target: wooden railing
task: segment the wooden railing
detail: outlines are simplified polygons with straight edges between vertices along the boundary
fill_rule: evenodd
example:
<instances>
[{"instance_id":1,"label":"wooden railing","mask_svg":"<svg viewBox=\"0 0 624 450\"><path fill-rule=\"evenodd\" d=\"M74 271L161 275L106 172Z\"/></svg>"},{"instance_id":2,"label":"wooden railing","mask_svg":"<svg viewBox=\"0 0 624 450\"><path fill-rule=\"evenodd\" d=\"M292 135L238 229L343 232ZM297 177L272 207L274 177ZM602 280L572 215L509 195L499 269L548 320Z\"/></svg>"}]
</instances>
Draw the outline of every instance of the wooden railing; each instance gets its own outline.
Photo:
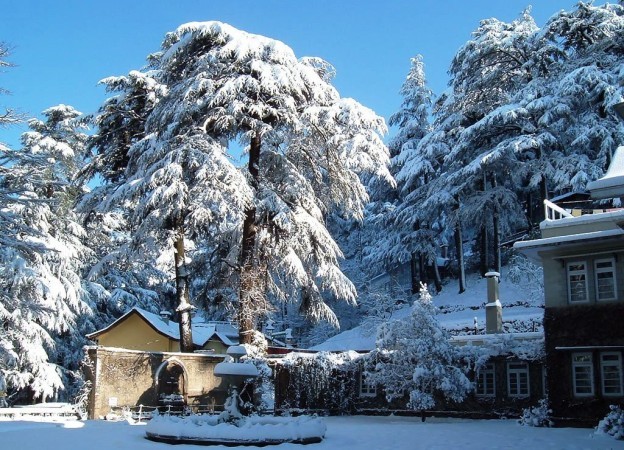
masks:
<instances>
[{"instance_id":1,"label":"wooden railing","mask_svg":"<svg viewBox=\"0 0 624 450\"><path fill-rule=\"evenodd\" d=\"M545 214L545 220L558 220L564 218L572 217L574 216L562 208L553 203L546 199L544 200Z\"/></svg>"}]
</instances>

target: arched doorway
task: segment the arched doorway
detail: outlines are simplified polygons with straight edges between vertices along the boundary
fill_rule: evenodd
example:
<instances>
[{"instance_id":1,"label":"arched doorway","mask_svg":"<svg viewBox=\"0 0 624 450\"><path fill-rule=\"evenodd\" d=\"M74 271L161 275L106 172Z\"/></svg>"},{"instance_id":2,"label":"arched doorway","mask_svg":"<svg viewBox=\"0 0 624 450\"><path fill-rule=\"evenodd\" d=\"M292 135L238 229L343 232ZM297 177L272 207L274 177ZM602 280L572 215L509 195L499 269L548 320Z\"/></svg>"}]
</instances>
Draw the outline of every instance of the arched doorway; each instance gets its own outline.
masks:
<instances>
[{"instance_id":1,"label":"arched doorway","mask_svg":"<svg viewBox=\"0 0 624 450\"><path fill-rule=\"evenodd\" d=\"M162 363L156 374L156 392L159 404L163 406L180 407L186 405L187 395L187 375L184 365L178 360L172 359Z\"/></svg>"}]
</instances>

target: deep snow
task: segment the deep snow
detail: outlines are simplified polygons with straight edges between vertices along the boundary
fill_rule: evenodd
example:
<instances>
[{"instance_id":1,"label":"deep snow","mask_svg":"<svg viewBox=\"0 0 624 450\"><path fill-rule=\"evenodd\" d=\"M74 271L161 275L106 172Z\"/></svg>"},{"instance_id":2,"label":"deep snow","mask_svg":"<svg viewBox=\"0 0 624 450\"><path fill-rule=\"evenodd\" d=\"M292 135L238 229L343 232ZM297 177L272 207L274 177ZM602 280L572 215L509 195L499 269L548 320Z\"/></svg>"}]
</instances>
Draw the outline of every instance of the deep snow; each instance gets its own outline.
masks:
<instances>
[{"instance_id":1,"label":"deep snow","mask_svg":"<svg viewBox=\"0 0 624 450\"><path fill-rule=\"evenodd\" d=\"M594 449L624 449L624 441L617 441L608 436L596 434L590 429L555 428L557 429L524 427L511 420L474 420L430 418L423 424L419 418L405 417L377 417L355 416L351 417L332 417L324 418L327 425L326 437L322 443L305 446L293 444L283 444L275 448L281 450L297 449L302 450L346 449L370 450L459 449L465 450L500 449L563 449L567 450ZM151 442L145 439L145 426L118 422L97 421L50 423L15 421L0 421L0 448L22 450L112 450L168 449L172 450L199 449L203 447L185 445L171 446L167 444ZM258 447L237 447L245 450Z\"/></svg>"}]
</instances>

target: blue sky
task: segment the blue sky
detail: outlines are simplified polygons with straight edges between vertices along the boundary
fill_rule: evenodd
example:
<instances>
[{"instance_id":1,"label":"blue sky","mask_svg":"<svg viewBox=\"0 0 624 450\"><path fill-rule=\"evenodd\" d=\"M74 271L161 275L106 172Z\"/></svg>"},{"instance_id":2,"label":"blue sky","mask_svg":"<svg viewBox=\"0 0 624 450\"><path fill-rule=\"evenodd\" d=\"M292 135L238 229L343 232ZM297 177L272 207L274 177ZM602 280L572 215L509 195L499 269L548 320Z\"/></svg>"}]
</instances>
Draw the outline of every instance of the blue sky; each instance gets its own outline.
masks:
<instances>
[{"instance_id":1,"label":"blue sky","mask_svg":"<svg viewBox=\"0 0 624 450\"><path fill-rule=\"evenodd\" d=\"M186 22L219 20L249 32L281 40L292 48L297 56L318 56L330 62L337 70L335 85L343 97L352 97L387 119L399 108L401 101L398 92L410 67L410 57L423 54L429 86L438 94L445 89L448 79L447 70L455 53L469 38L481 19L495 17L506 22L517 18L524 8L532 4L532 15L541 27L551 15L562 9L571 10L577 0L358 0L109 0L103 1L81 0L0 0L0 40L8 44L13 51L9 61L17 66L0 72L0 87L9 90L12 94L0 96L0 111L7 107L19 110L30 117L38 117L45 108L62 103L71 105L84 113L94 113L107 95L97 81L108 76L125 74L144 65L146 56L158 50L165 33ZM0 128L0 142L19 147L19 136L25 127Z\"/></svg>"}]
</instances>

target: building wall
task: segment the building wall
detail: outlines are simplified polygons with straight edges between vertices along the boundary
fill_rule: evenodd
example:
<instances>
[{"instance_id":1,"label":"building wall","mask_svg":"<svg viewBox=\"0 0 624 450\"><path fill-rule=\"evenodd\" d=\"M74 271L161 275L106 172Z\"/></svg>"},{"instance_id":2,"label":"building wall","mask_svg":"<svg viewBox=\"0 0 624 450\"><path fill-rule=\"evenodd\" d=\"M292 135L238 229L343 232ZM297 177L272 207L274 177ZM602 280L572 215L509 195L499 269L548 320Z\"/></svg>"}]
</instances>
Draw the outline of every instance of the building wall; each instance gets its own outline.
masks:
<instances>
[{"instance_id":1,"label":"building wall","mask_svg":"<svg viewBox=\"0 0 624 450\"><path fill-rule=\"evenodd\" d=\"M98 336L97 340L99 345L105 347L112 347L136 350L163 352L175 352L179 351L179 343L157 332L151 327L137 314L132 314L111 329Z\"/></svg>"},{"instance_id":2,"label":"building wall","mask_svg":"<svg viewBox=\"0 0 624 450\"><path fill-rule=\"evenodd\" d=\"M101 418L110 412L113 404L119 407L128 406L159 406L158 391L158 375L168 363L178 364L184 368L185 378L184 396L187 405L212 405L223 406L227 392L227 382L213 375L215 365L224 359L221 357L190 353L150 352L124 350L90 346L87 350L89 363L84 369L86 379L92 382L88 411L90 419Z\"/></svg>"},{"instance_id":3,"label":"building wall","mask_svg":"<svg viewBox=\"0 0 624 450\"><path fill-rule=\"evenodd\" d=\"M619 353L624 361L624 328L621 323L624 316L624 302L621 301L603 305L577 305L566 308L546 308L544 318L546 353L546 361L548 369L548 394L553 416L563 422L572 420L584 425L596 426L597 420L609 413L609 405L624 402L624 397L603 396L601 392L601 371L599 359L601 353L606 351ZM587 353L592 355L593 373L593 386L594 394L589 396L574 396L572 358L574 353Z\"/></svg>"},{"instance_id":4,"label":"building wall","mask_svg":"<svg viewBox=\"0 0 624 450\"><path fill-rule=\"evenodd\" d=\"M388 402L382 386L377 386L374 394L369 391L361 393L362 367L356 362L352 369L328 374L310 373L290 369L277 363L275 368L276 380L276 392L275 403L276 411L284 411L291 410L313 412L323 411L332 414L358 413L367 414L388 414L392 413L415 414L420 412L407 409L408 396ZM544 397L544 380L543 363L539 361L527 362L529 373L529 395L525 397L513 397L508 395L507 372L507 362L519 360L502 356L490 359L495 369L495 396L479 397L470 393L462 403L454 403L439 397L435 408L435 414L481 418L489 418L505 416L519 416L524 408L537 405L538 401ZM307 378L313 378L323 389L309 389ZM318 380L319 376L327 377L325 381Z\"/></svg>"},{"instance_id":5,"label":"building wall","mask_svg":"<svg viewBox=\"0 0 624 450\"><path fill-rule=\"evenodd\" d=\"M624 302L624 252L620 249L614 249L613 244L596 244L592 246L576 247L563 252L540 252L544 274L545 307L565 307L578 305L570 305L568 300L567 263L577 261L585 261L587 265L588 304L601 304ZM594 262L598 259L615 258L617 301L597 301L594 267Z\"/></svg>"}]
</instances>

